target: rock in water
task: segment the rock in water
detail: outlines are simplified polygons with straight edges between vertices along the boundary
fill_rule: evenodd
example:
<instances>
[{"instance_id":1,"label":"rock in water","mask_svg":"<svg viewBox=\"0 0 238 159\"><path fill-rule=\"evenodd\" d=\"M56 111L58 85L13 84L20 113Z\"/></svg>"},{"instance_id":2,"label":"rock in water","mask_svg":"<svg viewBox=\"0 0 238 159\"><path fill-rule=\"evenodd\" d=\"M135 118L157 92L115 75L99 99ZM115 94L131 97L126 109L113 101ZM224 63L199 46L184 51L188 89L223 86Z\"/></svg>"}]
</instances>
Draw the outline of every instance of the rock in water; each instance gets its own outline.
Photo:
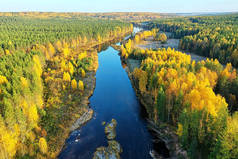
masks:
<instances>
[{"instance_id":1,"label":"rock in water","mask_svg":"<svg viewBox=\"0 0 238 159\"><path fill-rule=\"evenodd\" d=\"M112 150L111 151L119 153L122 153L122 150L120 145L117 141L113 140L109 140L111 141L108 141L108 146L109 144L108 148Z\"/></svg>"},{"instance_id":2,"label":"rock in water","mask_svg":"<svg viewBox=\"0 0 238 159\"><path fill-rule=\"evenodd\" d=\"M115 119L112 119L111 122L106 125L105 130L105 134L106 134L108 139L111 140L115 138L116 136L116 127L117 123Z\"/></svg>"},{"instance_id":3,"label":"rock in water","mask_svg":"<svg viewBox=\"0 0 238 159\"><path fill-rule=\"evenodd\" d=\"M116 141L115 140L111 140L109 141L108 142L108 147L101 147L97 148L96 153L95 151L93 159L120 159L120 154L122 151L120 144Z\"/></svg>"},{"instance_id":4,"label":"rock in water","mask_svg":"<svg viewBox=\"0 0 238 159\"><path fill-rule=\"evenodd\" d=\"M105 129L105 133L107 136L108 141L108 145L107 147L103 147L103 146L96 149L96 153L95 151L94 155L93 159L120 159L120 154L122 151L122 149L120 145L117 141L113 140L116 136L116 127L117 123L115 119L112 119L110 123L106 124ZM103 125L105 124L103 121Z\"/></svg>"}]
</instances>

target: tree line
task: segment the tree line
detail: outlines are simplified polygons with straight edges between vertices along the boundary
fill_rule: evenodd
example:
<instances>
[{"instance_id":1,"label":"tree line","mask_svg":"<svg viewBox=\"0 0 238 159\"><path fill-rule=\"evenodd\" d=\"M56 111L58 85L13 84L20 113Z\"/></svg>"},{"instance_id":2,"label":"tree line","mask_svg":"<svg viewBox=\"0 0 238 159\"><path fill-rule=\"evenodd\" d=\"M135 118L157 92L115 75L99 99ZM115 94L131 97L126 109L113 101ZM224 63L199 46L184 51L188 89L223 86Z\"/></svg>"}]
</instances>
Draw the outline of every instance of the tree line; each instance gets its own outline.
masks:
<instances>
[{"instance_id":1,"label":"tree line","mask_svg":"<svg viewBox=\"0 0 238 159\"><path fill-rule=\"evenodd\" d=\"M124 46L127 56L122 56L122 58L133 58L141 61L140 68L135 68L132 74L138 89L143 97L151 97L152 107L148 108L151 119L158 124L162 121L171 125L177 128L176 132L179 137L179 141L187 151L190 158L236 158L238 155L238 139L237 135L238 129L237 124L238 120L237 107L237 95L236 97L238 82L238 78L236 70L232 68L231 64L227 64L224 68L217 59L207 60L198 62L192 61L190 56L170 48L166 49L148 50L131 48L131 45L126 44Z\"/></svg>"},{"instance_id":2,"label":"tree line","mask_svg":"<svg viewBox=\"0 0 238 159\"><path fill-rule=\"evenodd\" d=\"M69 131L68 127L72 121L87 111L87 106L81 104L80 100L88 86L84 81L87 73L96 69L97 55L95 48L85 51L92 47L131 32L132 27L127 23L116 21L101 20L71 17L71 18L60 17L60 12L58 17L36 18L28 16L26 17L0 17L0 44L0 119L0 158L56 158L60 150Z\"/></svg>"},{"instance_id":3,"label":"tree line","mask_svg":"<svg viewBox=\"0 0 238 159\"><path fill-rule=\"evenodd\" d=\"M221 63L225 64L230 62L234 67L238 67L238 49L237 51L238 45L238 14L230 14L232 15L212 16L189 17L175 18L161 19L153 21L149 25L150 28L155 28L153 27L159 28L163 31L173 32L175 38L181 38L179 46L181 49L188 50L197 54L204 56L218 59Z\"/></svg>"}]
</instances>

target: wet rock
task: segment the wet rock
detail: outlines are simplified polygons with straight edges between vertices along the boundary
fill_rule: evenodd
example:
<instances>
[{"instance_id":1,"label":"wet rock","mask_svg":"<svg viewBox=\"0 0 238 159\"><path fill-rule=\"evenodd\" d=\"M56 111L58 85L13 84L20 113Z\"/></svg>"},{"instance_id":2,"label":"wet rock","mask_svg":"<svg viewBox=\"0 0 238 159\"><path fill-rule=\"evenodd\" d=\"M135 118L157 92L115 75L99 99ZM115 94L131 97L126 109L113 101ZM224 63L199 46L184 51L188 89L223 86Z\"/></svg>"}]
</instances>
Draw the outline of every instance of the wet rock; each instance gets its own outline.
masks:
<instances>
[{"instance_id":1,"label":"wet rock","mask_svg":"<svg viewBox=\"0 0 238 159\"><path fill-rule=\"evenodd\" d=\"M120 154L122 151L122 149L120 145L117 141L113 140L116 136L116 127L117 123L115 119L112 119L111 122L108 123L102 122L102 125L105 125L106 123L105 129L105 133L107 136L108 141L108 145L107 147L103 147L103 146L96 149L96 153L95 151L93 159L120 159Z\"/></svg>"},{"instance_id":2,"label":"wet rock","mask_svg":"<svg viewBox=\"0 0 238 159\"><path fill-rule=\"evenodd\" d=\"M163 159L163 157L156 152L157 151L151 150L149 153L152 158L155 159Z\"/></svg>"},{"instance_id":3,"label":"wet rock","mask_svg":"<svg viewBox=\"0 0 238 159\"><path fill-rule=\"evenodd\" d=\"M120 159L120 154L122 151L120 144L116 141L114 140L110 140L112 141L108 141L108 147L101 147L97 148L96 153L95 151L93 159Z\"/></svg>"},{"instance_id":4,"label":"wet rock","mask_svg":"<svg viewBox=\"0 0 238 159\"><path fill-rule=\"evenodd\" d=\"M116 136L116 130L115 130L117 123L115 119L112 119L111 122L106 125L105 130L105 134L107 135L107 139L111 140L115 138Z\"/></svg>"},{"instance_id":5,"label":"wet rock","mask_svg":"<svg viewBox=\"0 0 238 159\"><path fill-rule=\"evenodd\" d=\"M72 125L70 130L73 131L79 128L88 121L92 118L93 114L93 110L91 109L90 109L82 115L76 122Z\"/></svg>"},{"instance_id":6,"label":"wet rock","mask_svg":"<svg viewBox=\"0 0 238 159\"><path fill-rule=\"evenodd\" d=\"M112 150L111 151L119 153L122 153L122 149L120 145L117 141L113 140L109 141L108 142L108 146L109 144L108 148Z\"/></svg>"},{"instance_id":7,"label":"wet rock","mask_svg":"<svg viewBox=\"0 0 238 159\"><path fill-rule=\"evenodd\" d=\"M107 155L107 148L105 147L99 147L98 149L97 147L96 153L95 151L93 159L105 159Z\"/></svg>"}]
</instances>

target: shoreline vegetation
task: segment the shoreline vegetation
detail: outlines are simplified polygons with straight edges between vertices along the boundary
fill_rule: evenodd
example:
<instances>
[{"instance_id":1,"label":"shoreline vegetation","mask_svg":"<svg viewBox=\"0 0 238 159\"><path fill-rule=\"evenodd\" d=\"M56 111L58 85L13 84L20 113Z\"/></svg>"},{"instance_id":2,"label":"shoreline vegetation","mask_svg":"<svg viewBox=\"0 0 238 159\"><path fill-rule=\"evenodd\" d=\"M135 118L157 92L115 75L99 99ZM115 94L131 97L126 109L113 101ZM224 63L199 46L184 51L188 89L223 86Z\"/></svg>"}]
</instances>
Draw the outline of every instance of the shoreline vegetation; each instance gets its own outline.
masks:
<instances>
[{"instance_id":1,"label":"shoreline vegetation","mask_svg":"<svg viewBox=\"0 0 238 159\"><path fill-rule=\"evenodd\" d=\"M121 61L127 65L126 70L138 98L145 107L149 117L148 126L154 137L154 143L164 143L169 151L169 158L214 159L236 159L238 155L238 79L237 73L238 61L238 14L211 16L199 16L179 17L175 14L139 13L69 13L39 12L24 12L14 13L6 12L0 14L0 159L30 159L35 158L40 159L57 158L64 147L65 141L71 132L79 128L92 118L93 112L89 105L89 99L95 88L95 76L98 66L98 58L97 51L103 49L106 44L120 51ZM94 154L95 158L104 155L108 156L113 153L119 158L122 149L119 143L115 141L115 130L117 123L114 119L105 125L105 134L107 135L109 147L100 147ZM141 26L146 29L123 41L121 46L114 45L114 40L120 40L133 32L133 23L136 27ZM165 157L158 152L152 151L150 155L158 158ZM193 53L185 53L180 50L187 50ZM110 154L105 154L107 150Z\"/></svg>"},{"instance_id":2,"label":"shoreline vegetation","mask_svg":"<svg viewBox=\"0 0 238 159\"><path fill-rule=\"evenodd\" d=\"M237 149L238 144L237 135L238 129L236 124L238 121L236 109L226 96L221 96L223 93L220 87L224 81L231 84L236 81L237 77L236 69L232 68L231 64L223 66L216 60L211 59L196 61L191 60L191 56L171 48L153 48L153 50L148 48L144 49L138 47L140 42L148 38L152 37L156 38L159 33L159 29L155 28L152 30L147 30L139 33L133 38L129 40L121 46L121 57L128 67L127 71L137 95L142 104L145 106L149 115L149 127L157 133L159 139L165 142L167 147L170 151L170 157L195 158L236 158L238 154ZM149 40L148 45L150 48L150 41L152 44L154 40Z\"/></svg>"},{"instance_id":3,"label":"shoreline vegetation","mask_svg":"<svg viewBox=\"0 0 238 159\"><path fill-rule=\"evenodd\" d=\"M92 71L87 74L83 80L83 83L86 83L87 87L84 88L85 91L83 95L81 98L79 105L84 105L83 108L86 107L86 109L83 109L83 110L83 114L79 116L78 113L77 107L76 110L70 110L76 114L71 114L76 117L72 119L68 124L64 125L66 132L64 132L65 136L59 140L63 143L58 144L61 145L61 149L58 150L60 150L57 154L61 151L64 145L65 141L71 132L77 129L80 129L80 127L87 123L93 116L93 111L89 106L89 99L92 95L94 91L96 83L96 79L95 77L98 66L98 57L97 52L94 52L93 54L93 58L92 63L94 64L93 69ZM106 44L106 45L112 41L118 40L122 38L126 35L130 34L130 32L128 32L121 35L111 39L103 42L90 48L94 48L98 46L100 49L100 46ZM82 109L82 108L79 107L79 109ZM79 112L82 111L82 110L79 110Z\"/></svg>"},{"instance_id":4,"label":"shoreline vegetation","mask_svg":"<svg viewBox=\"0 0 238 159\"><path fill-rule=\"evenodd\" d=\"M7 33L0 35L1 42L0 53L0 99L1 97L0 118L0 158L56 158L63 146L66 139L71 131L84 123L75 124L76 120L80 118L84 114L88 112L88 116L85 122L89 120L93 113L88 104L88 98L92 95L95 84L95 75L98 65L97 52L97 48L104 44L116 39L121 38L132 32L132 27L127 23L116 21L112 21L92 19L86 20L83 18L54 18L50 17L42 18L20 17L0 17L0 20L3 25L0 27L1 31ZM4 36L9 35L10 39ZM63 14L67 17L67 12Z\"/></svg>"}]
</instances>

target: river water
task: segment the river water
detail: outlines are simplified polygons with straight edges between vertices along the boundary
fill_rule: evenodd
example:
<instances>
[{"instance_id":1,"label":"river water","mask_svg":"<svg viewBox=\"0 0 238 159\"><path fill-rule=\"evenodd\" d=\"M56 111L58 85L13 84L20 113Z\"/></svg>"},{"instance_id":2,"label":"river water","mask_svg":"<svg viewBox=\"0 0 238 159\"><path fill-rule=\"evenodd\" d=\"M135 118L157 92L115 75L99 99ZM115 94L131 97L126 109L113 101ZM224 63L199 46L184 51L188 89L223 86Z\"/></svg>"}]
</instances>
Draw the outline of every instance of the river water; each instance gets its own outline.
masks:
<instances>
[{"instance_id":1,"label":"river water","mask_svg":"<svg viewBox=\"0 0 238 159\"><path fill-rule=\"evenodd\" d=\"M84 126L80 129L72 132L66 141L64 149L59 156L60 159L89 159L93 157L93 153L95 152L97 147L103 146L107 146L107 140L102 122L109 122L113 118L117 120L116 135L117 133L115 140L119 142L123 150L121 154L121 159L151 159L150 152L153 148L152 137L146 126L145 116L146 114L138 100L132 86L129 78L121 63L120 56L118 55L118 51L109 46L107 49L98 53L99 68L96 73L96 86L93 95L90 99L90 106L94 111L94 117Z\"/></svg>"}]
</instances>

